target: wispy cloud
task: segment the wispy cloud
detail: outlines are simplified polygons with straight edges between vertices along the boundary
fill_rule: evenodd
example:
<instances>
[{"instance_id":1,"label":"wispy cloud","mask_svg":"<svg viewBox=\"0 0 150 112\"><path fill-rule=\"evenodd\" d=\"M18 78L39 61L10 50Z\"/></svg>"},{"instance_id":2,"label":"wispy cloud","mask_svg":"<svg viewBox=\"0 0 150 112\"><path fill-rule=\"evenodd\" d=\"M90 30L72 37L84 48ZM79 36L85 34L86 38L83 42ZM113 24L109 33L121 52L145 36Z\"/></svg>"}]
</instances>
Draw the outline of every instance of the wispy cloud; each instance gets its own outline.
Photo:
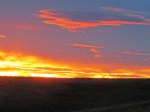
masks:
<instances>
[{"instance_id":1,"label":"wispy cloud","mask_svg":"<svg viewBox=\"0 0 150 112\"><path fill-rule=\"evenodd\" d=\"M6 35L2 34L0 34L0 39L3 39L7 37Z\"/></svg>"},{"instance_id":2,"label":"wispy cloud","mask_svg":"<svg viewBox=\"0 0 150 112\"><path fill-rule=\"evenodd\" d=\"M144 15L146 14L150 14L149 13L137 11L127 10L129 9L122 8L112 7L104 6L99 8L104 11L109 11L114 13L118 13L122 15L125 15L131 17L135 17L145 21L146 23L146 21L149 22L150 22L150 19L145 17Z\"/></svg>"},{"instance_id":3,"label":"wispy cloud","mask_svg":"<svg viewBox=\"0 0 150 112\"><path fill-rule=\"evenodd\" d=\"M125 8L112 7L108 6L103 6L99 8L102 10L109 11L121 13L133 13L136 14L134 13L139 14L148 14L146 12L134 11L129 10Z\"/></svg>"},{"instance_id":4,"label":"wispy cloud","mask_svg":"<svg viewBox=\"0 0 150 112\"><path fill-rule=\"evenodd\" d=\"M146 56L150 56L150 53L144 52L132 51L124 51L121 53L129 55L137 55Z\"/></svg>"},{"instance_id":5,"label":"wispy cloud","mask_svg":"<svg viewBox=\"0 0 150 112\"><path fill-rule=\"evenodd\" d=\"M86 44L80 43L76 44L64 44L67 45L77 47L86 48L90 50L92 54L95 58L101 58L102 56L99 51L98 49L103 48L105 47L101 46L94 46Z\"/></svg>"},{"instance_id":6,"label":"wispy cloud","mask_svg":"<svg viewBox=\"0 0 150 112\"><path fill-rule=\"evenodd\" d=\"M37 18L45 19L41 21L45 24L53 25L58 26L62 28L66 29L70 31L75 31L78 29L89 28L93 27L106 26L113 26L130 25L150 25L150 19L146 18L143 14L143 12L130 11L130 10L118 8L105 7L101 7L99 13L91 13L87 14L87 13L78 12L78 14L73 12L72 13L66 12L55 11L49 10L39 10L37 15L36 13ZM111 11L111 13L109 12L107 11Z\"/></svg>"}]
</instances>

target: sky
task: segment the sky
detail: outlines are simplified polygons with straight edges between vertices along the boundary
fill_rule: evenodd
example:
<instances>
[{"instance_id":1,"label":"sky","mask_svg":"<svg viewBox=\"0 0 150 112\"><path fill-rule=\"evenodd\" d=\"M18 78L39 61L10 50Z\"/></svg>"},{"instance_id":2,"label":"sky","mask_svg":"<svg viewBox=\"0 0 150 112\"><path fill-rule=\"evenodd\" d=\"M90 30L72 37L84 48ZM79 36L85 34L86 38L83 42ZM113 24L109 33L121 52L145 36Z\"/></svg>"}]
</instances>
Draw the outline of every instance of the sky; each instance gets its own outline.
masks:
<instances>
[{"instance_id":1,"label":"sky","mask_svg":"<svg viewBox=\"0 0 150 112\"><path fill-rule=\"evenodd\" d=\"M0 0L0 75L5 76L28 76L51 77L59 77L74 78L78 77L95 78L150 78L150 6L149 8L150 0Z\"/></svg>"}]
</instances>

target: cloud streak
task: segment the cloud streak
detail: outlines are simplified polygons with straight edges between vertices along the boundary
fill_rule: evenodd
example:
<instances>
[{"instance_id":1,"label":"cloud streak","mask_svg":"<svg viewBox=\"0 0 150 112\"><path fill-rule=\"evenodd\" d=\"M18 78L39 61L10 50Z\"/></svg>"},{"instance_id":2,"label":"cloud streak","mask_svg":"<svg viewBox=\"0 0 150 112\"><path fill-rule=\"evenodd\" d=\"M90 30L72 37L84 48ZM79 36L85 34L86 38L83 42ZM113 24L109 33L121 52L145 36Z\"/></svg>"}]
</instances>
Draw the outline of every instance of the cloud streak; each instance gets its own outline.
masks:
<instances>
[{"instance_id":1,"label":"cloud streak","mask_svg":"<svg viewBox=\"0 0 150 112\"><path fill-rule=\"evenodd\" d=\"M0 34L0 39L3 39L7 37L6 35L2 34Z\"/></svg>"},{"instance_id":2,"label":"cloud streak","mask_svg":"<svg viewBox=\"0 0 150 112\"><path fill-rule=\"evenodd\" d=\"M150 56L150 53L143 52L131 51L124 51L121 53L129 55L133 55L146 56Z\"/></svg>"},{"instance_id":3,"label":"cloud streak","mask_svg":"<svg viewBox=\"0 0 150 112\"><path fill-rule=\"evenodd\" d=\"M72 13L63 12L48 10L39 10L37 15L36 13L36 15L37 17L43 19L42 22L42 23L52 25L58 26L58 27L66 29L70 31L75 31L78 29L89 28L93 27L108 26L113 26L130 25L150 25L150 20L142 15L139 15L143 12L140 12L130 11L126 9L105 7L101 7L100 10L101 13L98 13L94 18L89 20L86 17L84 21L84 14L86 13L82 13L82 18L74 19L77 17L76 14ZM111 11L111 15L110 12L108 15L108 11ZM102 16L98 15L98 14L102 14ZM80 15L81 16L79 13L78 16ZM86 14L85 17L87 16ZM70 17L69 15L70 13Z\"/></svg>"},{"instance_id":4,"label":"cloud streak","mask_svg":"<svg viewBox=\"0 0 150 112\"><path fill-rule=\"evenodd\" d=\"M93 46L86 44L80 43L78 44L64 44L67 45L77 47L86 48L90 50L92 54L95 58L101 58L102 56L100 53L98 49L103 48L105 47L101 46Z\"/></svg>"},{"instance_id":5,"label":"cloud streak","mask_svg":"<svg viewBox=\"0 0 150 112\"><path fill-rule=\"evenodd\" d=\"M148 14L144 12L134 11L132 11L125 8L111 7L107 6L103 6L99 8L102 10L109 11L120 13L125 13L130 14L128 13L137 14Z\"/></svg>"},{"instance_id":6,"label":"cloud streak","mask_svg":"<svg viewBox=\"0 0 150 112\"><path fill-rule=\"evenodd\" d=\"M104 6L99 8L104 11L109 11L115 13L119 13L119 14L127 16L132 17L138 18L144 21L149 23L150 21L150 19L147 18L143 15L147 14L148 14L148 13L136 11L129 10L124 8L121 8L113 7Z\"/></svg>"}]
</instances>

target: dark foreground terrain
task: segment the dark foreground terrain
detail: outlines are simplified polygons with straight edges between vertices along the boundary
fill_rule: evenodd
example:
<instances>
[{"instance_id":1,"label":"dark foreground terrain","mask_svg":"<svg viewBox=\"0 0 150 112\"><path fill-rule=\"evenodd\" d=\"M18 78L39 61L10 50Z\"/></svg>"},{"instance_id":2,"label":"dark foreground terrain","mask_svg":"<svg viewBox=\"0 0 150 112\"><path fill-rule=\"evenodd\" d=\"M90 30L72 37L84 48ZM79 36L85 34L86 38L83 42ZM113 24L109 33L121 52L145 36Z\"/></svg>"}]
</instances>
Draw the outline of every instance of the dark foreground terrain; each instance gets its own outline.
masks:
<instances>
[{"instance_id":1,"label":"dark foreground terrain","mask_svg":"<svg viewBox=\"0 0 150 112\"><path fill-rule=\"evenodd\" d=\"M44 78L20 78L0 77L0 112L150 112L150 80L146 79L66 79Z\"/></svg>"}]
</instances>

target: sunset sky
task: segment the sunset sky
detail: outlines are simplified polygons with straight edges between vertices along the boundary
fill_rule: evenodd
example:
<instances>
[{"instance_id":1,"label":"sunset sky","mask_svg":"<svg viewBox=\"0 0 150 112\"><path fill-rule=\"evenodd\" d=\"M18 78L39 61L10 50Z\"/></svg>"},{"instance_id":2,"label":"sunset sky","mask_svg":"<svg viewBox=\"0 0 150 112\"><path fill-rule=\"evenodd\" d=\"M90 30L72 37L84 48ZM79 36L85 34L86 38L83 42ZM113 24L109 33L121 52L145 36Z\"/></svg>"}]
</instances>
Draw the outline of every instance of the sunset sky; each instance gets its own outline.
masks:
<instances>
[{"instance_id":1,"label":"sunset sky","mask_svg":"<svg viewBox=\"0 0 150 112\"><path fill-rule=\"evenodd\" d=\"M52 77L67 77L71 78L78 77L103 78L150 78L150 5L150 0L0 0L0 76L29 76Z\"/></svg>"}]
</instances>

